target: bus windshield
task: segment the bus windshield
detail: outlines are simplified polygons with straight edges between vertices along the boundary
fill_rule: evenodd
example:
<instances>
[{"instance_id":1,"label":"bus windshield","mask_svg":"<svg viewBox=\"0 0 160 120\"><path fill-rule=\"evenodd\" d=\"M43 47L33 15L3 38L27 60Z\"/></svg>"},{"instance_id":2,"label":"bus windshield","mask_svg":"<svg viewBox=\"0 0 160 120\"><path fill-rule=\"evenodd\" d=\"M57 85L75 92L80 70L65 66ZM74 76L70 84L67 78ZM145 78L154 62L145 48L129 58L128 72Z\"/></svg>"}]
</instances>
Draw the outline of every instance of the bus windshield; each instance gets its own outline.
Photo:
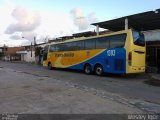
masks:
<instances>
[{"instance_id":1,"label":"bus windshield","mask_svg":"<svg viewBox=\"0 0 160 120\"><path fill-rule=\"evenodd\" d=\"M144 34L136 31L133 31L133 36L134 44L140 46L145 46L145 43Z\"/></svg>"}]
</instances>

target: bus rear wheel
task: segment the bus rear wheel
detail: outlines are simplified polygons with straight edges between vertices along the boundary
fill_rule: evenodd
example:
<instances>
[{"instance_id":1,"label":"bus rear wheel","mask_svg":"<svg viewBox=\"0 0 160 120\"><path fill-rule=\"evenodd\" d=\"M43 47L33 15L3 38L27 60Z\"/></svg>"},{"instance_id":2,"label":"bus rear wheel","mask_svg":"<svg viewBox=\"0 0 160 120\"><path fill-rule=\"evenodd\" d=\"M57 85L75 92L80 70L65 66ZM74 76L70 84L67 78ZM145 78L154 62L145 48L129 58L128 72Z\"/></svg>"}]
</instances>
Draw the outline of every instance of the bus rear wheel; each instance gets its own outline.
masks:
<instances>
[{"instance_id":1,"label":"bus rear wheel","mask_svg":"<svg viewBox=\"0 0 160 120\"><path fill-rule=\"evenodd\" d=\"M95 74L99 76L103 74L103 67L100 65L96 65L95 70Z\"/></svg>"},{"instance_id":2,"label":"bus rear wheel","mask_svg":"<svg viewBox=\"0 0 160 120\"><path fill-rule=\"evenodd\" d=\"M84 71L86 74L91 74L92 72L92 70L91 65L87 64L86 66L85 64Z\"/></svg>"}]
</instances>

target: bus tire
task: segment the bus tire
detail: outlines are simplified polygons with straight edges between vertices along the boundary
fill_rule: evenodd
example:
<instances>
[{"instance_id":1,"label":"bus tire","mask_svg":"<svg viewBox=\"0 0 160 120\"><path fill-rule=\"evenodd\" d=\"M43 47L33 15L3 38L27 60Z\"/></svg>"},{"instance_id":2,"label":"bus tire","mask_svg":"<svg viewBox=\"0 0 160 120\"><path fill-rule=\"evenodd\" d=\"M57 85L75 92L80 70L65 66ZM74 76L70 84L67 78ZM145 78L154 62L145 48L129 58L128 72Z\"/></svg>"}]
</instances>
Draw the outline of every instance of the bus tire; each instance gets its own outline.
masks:
<instances>
[{"instance_id":1,"label":"bus tire","mask_svg":"<svg viewBox=\"0 0 160 120\"><path fill-rule=\"evenodd\" d=\"M90 64L86 64L84 67L84 72L89 75L90 74L92 73L92 69Z\"/></svg>"},{"instance_id":2,"label":"bus tire","mask_svg":"<svg viewBox=\"0 0 160 120\"><path fill-rule=\"evenodd\" d=\"M52 70L52 65L49 61L48 65L48 69L51 70Z\"/></svg>"},{"instance_id":3,"label":"bus tire","mask_svg":"<svg viewBox=\"0 0 160 120\"><path fill-rule=\"evenodd\" d=\"M95 74L99 76L100 76L104 73L102 65L99 64L95 66Z\"/></svg>"}]
</instances>

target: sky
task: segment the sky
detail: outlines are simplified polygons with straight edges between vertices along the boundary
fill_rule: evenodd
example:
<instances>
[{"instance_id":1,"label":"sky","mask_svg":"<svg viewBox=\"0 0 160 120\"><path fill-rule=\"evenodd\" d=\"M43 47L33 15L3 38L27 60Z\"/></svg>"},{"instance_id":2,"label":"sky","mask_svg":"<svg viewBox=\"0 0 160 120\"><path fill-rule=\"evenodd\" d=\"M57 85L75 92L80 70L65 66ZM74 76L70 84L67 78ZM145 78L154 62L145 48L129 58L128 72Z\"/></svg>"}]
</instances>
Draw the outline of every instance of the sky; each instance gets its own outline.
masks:
<instances>
[{"instance_id":1,"label":"sky","mask_svg":"<svg viewBox=\"0 0 160 120\"><path fill-rule=\"evenodd\" d=\"M63 36L73 35L71 34L80 32L89 31L94 31L95 27L89 24L97 22L105 21L125 16L134 14L154 10L160 8L160 0L0 0L0 16L1 14L0 21L1 21L0 28L0 47L5 45L10 46L15 46L28 45L34 41L34 37L36 37L36 42L39 43L45 42L47 39L51 39Z\"/></svg>"}]
</instances>

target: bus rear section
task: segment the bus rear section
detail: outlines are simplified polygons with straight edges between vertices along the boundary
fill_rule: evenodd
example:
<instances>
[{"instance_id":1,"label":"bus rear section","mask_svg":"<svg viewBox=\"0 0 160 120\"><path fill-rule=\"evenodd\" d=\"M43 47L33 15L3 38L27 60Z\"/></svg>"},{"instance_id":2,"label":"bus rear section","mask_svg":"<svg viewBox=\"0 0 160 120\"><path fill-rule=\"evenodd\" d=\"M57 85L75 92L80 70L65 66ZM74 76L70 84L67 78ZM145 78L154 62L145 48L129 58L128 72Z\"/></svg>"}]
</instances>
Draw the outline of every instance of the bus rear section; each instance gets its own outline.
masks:
<instances>
[{"instance_id":1,"label":"bus rear section","mask_svg":"<svg viewBox=\"0 0 160 120\"><path fill-rule=\"evenodd\" d=\"M133 36L131 41L130 42L130 48L128 48L128 56L126 56L128 61L126 62L127 70L126 72L129 73L141 73L145 72L145 61L146 51L145 42L144 35L142 33L135 31L134 30L131 34L131 36Z\"/></svg>"}]
</instances>

